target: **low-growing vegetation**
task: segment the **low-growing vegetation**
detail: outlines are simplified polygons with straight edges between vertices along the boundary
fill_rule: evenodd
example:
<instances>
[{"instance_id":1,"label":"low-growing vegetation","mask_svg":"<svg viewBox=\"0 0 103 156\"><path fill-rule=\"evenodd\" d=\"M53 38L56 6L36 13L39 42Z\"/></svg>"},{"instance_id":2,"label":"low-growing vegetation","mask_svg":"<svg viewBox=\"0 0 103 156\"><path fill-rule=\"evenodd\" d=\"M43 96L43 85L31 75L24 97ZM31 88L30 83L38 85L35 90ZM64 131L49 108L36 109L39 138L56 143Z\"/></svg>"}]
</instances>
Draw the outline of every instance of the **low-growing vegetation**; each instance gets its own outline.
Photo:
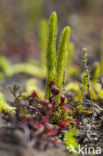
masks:
<instances>
[{"instance_id":1,"label":"low-growing vegetation","mask_svg":"<svg viewBox=\"0 0 103 156\"><path fill-rule=\"evenodd\" d=\"M26 91L21 93L19 90L19 86L13 86L10 90L14 97L14 101L8 104L4 98L2 93L0 93L0 112L2 117L6 123L10 123L9 128L17 129L21 129L25 132L26 145L32 144L32 146L38 149L46 149L51 146L54 146L60 142L65 145L67 151L71 150L71 144L75 150L78 150L78 138L83 136L79 133L83 131L83 135L88 135L88 138L92 140L90 132L92 129L93 122L98 118L102 118L103 110L101 106L103 103L103 56L100 62L95 62L91 70L89 67L88 62L87 48L81 49L81 56L82 70L79 66L75 66L72 62L73 55L75 51L75 46L73 42L69 41L70 37L70 32L71 30L69 26L65 27L62 32L58 44L56 43L57 39L58 25L56 12L53 12L49 19L49 23L45 18L41 23L40 43L41 51L41 57L40 62L33 61L20 64L10 64L2 55L0 58L0 78L9 77L15 74L21 73L25 73L42 79L46 79L46 85L43 93L37 86L34 79L32 79L27 82ZM85 117L90 126L88 133L86 130L87 126L84 122ZM72 155L76 153L71 152ZM56 44L58 46L56 49Z\"/></svg>"}]
</instances>

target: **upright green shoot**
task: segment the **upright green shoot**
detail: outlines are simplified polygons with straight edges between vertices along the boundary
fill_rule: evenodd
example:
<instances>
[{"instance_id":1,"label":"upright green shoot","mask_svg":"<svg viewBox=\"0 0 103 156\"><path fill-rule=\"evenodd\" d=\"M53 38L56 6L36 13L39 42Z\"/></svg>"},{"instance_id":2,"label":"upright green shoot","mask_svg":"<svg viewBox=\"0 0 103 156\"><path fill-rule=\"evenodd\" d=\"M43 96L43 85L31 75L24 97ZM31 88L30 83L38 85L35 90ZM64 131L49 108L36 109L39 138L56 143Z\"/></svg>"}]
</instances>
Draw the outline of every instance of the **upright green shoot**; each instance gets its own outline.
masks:
<instances>
[{"instance_id":1,"label":"upright green shoot","mask_svg":"<svg viewBox=\"0 0 103 156\"><path fill-rule=\"evenodd\" d=\"M47 50L47 82L46 95L45 95L47 99L49 95L48 92L49 94L48 82L49 82L54 80L55 68L56 51L56 45L57 29L57 16L55 12L53 12L50 17L49 22L49 30L48 35Z\"/></svg>"},{"instance_id":2,"label":"upright green shoot","mask_svg":"<svg viewBox=\"0 0 103 156\"><path fill-rule=\"evenodd\" d=\"M40 36L40 43L41 57L40 55L41 62L40 60L41 64L41 68L43 68L43 70L46 66L46 55L47 41L47 37L48 27L48 23L46 19L43 19L41 23L41 26L40 31L41 29Z\"/></svg>"},{"instance_id":3,"label":"upright green shoot","mask_svg":"<svg viewBox=\"0 0 103 156\"><path fill-rule=\"evenodd\" d=\"M90 88L90 74L88 65L87 60L87 48L83 48L82 51L82 58L84 70L84 72L82 76L82 88L81 88L83 92L83 99L85 99L86 91L88 91L90 98L91 100L90 90L89 86Z\"/></svg>"},{"instance_id":4,"label":"upright green shoot","mask_svg":"<svg viewBox=\"0 0 103 156\"><path fill-rule=\"evenodd\" d=\"M67 49L68 45L68 41L70 37L70 27L66 27L66 29L65 27L61 35L58 48L57 55L56 69L55 80L55 85L60 89L60 93L61 92L63 81L63 76L65 68L66 63ZM58 99L60 96L59 94L59 96Z\"/></svg>"},{"instance_id":5,"label":"upright green shoot","mask_svg":"<svg viewBox=\"0 0 103 156\"><path fill-rule=\"evenodd\" d=\"M68 49L67 58L66 63L67 61L66 65L67 71L69 67L70 69L70 67L74 53L75 49L75 46L73 42L69 42L68 45Z\"/></svg>"}]
</instances>

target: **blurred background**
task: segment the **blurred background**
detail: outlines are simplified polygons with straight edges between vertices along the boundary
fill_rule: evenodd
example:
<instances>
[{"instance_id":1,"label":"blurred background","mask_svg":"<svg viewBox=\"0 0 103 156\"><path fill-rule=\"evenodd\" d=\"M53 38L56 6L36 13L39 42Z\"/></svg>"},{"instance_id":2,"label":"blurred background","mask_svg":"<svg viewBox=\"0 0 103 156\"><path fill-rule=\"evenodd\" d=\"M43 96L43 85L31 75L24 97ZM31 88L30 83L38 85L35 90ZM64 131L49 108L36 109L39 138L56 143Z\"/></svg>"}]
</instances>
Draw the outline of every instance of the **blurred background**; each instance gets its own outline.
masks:
<instances>
[{"instance_id":1,"label":"blurred background","mask_svg":"<svg viewBox=\"0 0 103 156\"><path fill-rule=\"evenodd\" d=\"M76 48L74 59L75 63L79 64L80 52L83 47L87 47L88 48L89 60L91 64L94 60L99 60L101 56L101 33L103 29L103 0L0 0L0 54L2 54L10 59L15 63L15 62L27 60L27 59L32 58L39 60L40 56L40 25L42 18L46 18L48 19L50 15L53 11L56 11L58 15L58 23L59 27L58 32L58 39L62 30L64 26L68 25L70 26L72 31L71 36L71 42L72 40L75 44Z\"/></svg>"}]
</instances>

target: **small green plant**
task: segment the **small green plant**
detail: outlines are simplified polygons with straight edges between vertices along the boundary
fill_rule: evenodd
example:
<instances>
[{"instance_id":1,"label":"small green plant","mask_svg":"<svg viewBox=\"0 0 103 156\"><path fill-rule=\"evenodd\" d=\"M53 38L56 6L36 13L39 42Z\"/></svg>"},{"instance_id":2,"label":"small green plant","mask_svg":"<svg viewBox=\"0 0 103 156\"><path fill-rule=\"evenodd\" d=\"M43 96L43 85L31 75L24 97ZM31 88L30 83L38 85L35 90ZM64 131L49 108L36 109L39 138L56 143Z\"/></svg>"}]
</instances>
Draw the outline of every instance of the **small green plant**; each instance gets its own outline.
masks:
<instances>
[{"instance_id":1,"label":"small green plant","mask_svg":"<svg viewBox=\"0 0 103 156\"><path fill-rule=\"evenodd\" d=\"M41 44L40 48L41 50L39 51L41 51L40 55L42 55L40 57L41 61L40 59L41 67L42 68L44 69L46 66L46 55L47 41L48 27L48 23L46 19L43 19L41 23L41 26L40 31L41 29L40 38L40 46Z\"/></svg>"},{"instance_id":2,"label":"small green plant","mask_svg":"<svg viewBox=\"0 0 103 156\"><path fill-rule=\"evenodd\" d=\"M81 116L85 117L87 115L92 115L95 107L92 98L94 95L95 89L96 91L95 95L101 99L103 98L103 93L101 85L97 82L100 77L100 65L97 61L94 65L92 74L94 76L91 80L90 76L87 57L87 49L85 48L82 49L82 58L84 70L81 80L80 87L78 81L76 80L69 83L67 82L65 89L66 92L62 92L63 82L63 77L65 70L71 69L70 66L74 51L74 43L68 42L70 37L70 27L66 26L63 30L58 44L57 51L56 50L57 28L57 16L55 12L53 12L50 17L49 22L49 27L46 20L43 20L41 24L41 39L40 43L41 47L41 63L35 62L20 64L19 63L17 67L13 66L13 71L17 72L19 71L27 73L38 76L42 78L46 78L46 66L47 68L47 76L46 93L42 92L41 90L37 88L37 84L40 81L35 81L34 78L27 81L26 88L26 92L21 93L21 91L19 91L19 87L15 86L11 91L14 97L14 102L11 103L14 107L8 105L4 98L0 92L0 111L6 118L6 114L11 115L10 113L14 113L14 122L12 118L8 118L9 123L16 125L16 127L20 126L20 123L30 131L26 137L30 138L30 142L36 138L34 145L36 147L40 144L46 142L46 146L53 141L53 144L60 135L62 137L67 149L69 153L72 147L77 151L78 149L78 145L76 139L75 139L79 134L77 129L82 127L84 123L83 122ZM87 102L93 104L93 109L91 110L85 103ZM5 63L2 68L5 72ZM45 93L46 98L43 97Z\"/></svg>"},{"instance_id":3,"label":"small green plant","mask_svg":"<svg viewBox=\"0 0 103 156\"><path fill-rule=\"evenodd\" d=\"M87 50L88 49L84 48L82 50L82 59L84 70L83 74L82 75L82 88L83 98L85 98L86 92L87 90L89 93L90 96L90 90L89 86L90 88L89 82L90 84L90 75L88 66L87 61Z\"/></svg>"},{"instance_id":4,"label":"small green plant","mask_svg":"<svg viewBox=\"0 0 103 156\"><path fill-rule=\"evenodd\" d=\"M66 63L67 61L66 65L66 69L68 72L68 68L72 68L70 66L72 62L73 57L75 50L75 46L73 42L69 42L68 44L68 48L67 51L68 49L67 58Z\"/></svg>"},{"instance_id":5,"label":"small green plant","mask_svg":"<svg viewBox=\"0 0 103 156\"><path fill-rule=\"evenodd\" d=\"M66 64L67 49L68 41L70 37L70 29L71 28L68 27L64 28L64 29L61 36L59 43L57 54L56 70L55 78L55 82L56 86L60 89L60 93L61 93L63 82L63 76Z\"/></svg>"},{"instance_id":6,"label":"small green plant","mask_svg":"<svg viewBox=\"0 0 103 156\"><path fill-rule=\"evenodd\" d=\"M85 96L88 94L91 101L92 99L97 100L99 98L103 99L103 93L102 86L98 83L101 73L100 75L101 71L100 73L101 69L100 64L101 63L95 62L91 73L92 77L92 81L90 78L90 73L88 65L87 54L87 50L88 49L84 48L82 50L82 59L83 63L84 71L82 75L82 85L81 89L82 89L83 98L85 99Z\"/></svg>"},{"instance_id":7,"label":"small green plant","mask_svg":"<svg viewBox=\"0 0 103 156\"><path fill-rule=\"evenodd\" d=\"M60 89L60 93L61 93L62 86L63 82L63 76L66 63L67 50L68 42L68 41L70 37L70 28L68 27L64 28L64 29L61 35L58 47L57 54L56 56L56 44L57 28L57 16L55 12L54 11L50 17L49 22L49 33L48 37L47 52L47 82L46 95L47 99L49 96L49 92L48 83L51 81L55 81L55 85ZM58 98L59 100L60 96L59 94Z\"/></svg>"},{"instance_id":8,"label":"small green plant","mask_svg":"<svg viewBox=\"0 0 103 156\"><path fill-rule=\"evenodd\" d=\"M70 28L68 27L64 28L64 29L61 35L60 40L58 44L57 52L56 53L56 48L57 30L58 30L57 23L57 16L55 12L54 11L50 17L49 22L49 23L44 18L41 23L40 43L41 51L40 64L37 62L32 62L31 64L29 60L29 62L17 64L12 66L13 74L20 73L26 73L35 76L43 78L46 78L46 71L47 73L47 84L45 97L48 98L49 96L49 90L48 83L51 81L55 81L56 86L60 89L60 94L59 94L57 99L60 99L60 95L62 90L63 79L63 75L65 70L66 64L66 58L68 54L68 50L69 49L70 52L70 54L68 57L68 64L71 59L73 54L74 48L74 46L71 42L69 48L68 45L70 43L68 43L70 36ZM48 23L49 24L49 28L48 25ZM46 69L47 66L47 71Z\"/></svg>"},{"instance_id":9,"label":"small green plant","mask_svg":"<svg viewBox=\"0 0 103 156\"><path fill-rule=\"evenodd\" d=\"M57 16L55 12L54 11L50 17L49 22L48 38L47 47L47 82L46 93L46 97L49 97L49 91L48 84L50 81L54 81L55 72L55 68L56 54L56 45L57 29Z\"/></svg>"}]
</instances>

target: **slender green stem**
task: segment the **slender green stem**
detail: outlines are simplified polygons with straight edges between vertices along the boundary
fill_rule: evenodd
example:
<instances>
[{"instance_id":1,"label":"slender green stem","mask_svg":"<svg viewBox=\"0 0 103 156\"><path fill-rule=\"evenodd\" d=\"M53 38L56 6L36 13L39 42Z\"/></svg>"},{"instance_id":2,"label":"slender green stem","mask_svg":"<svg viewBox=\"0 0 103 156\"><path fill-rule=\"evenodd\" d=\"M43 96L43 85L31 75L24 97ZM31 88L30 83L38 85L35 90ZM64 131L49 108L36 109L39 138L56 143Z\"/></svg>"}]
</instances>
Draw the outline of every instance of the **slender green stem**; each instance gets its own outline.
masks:
<instances>
[{"instance_id":1,"label":"slender green stem","mask_svg":"<svg viewBox=\"0 0 103 156\"><path fill-rule=\"evenodd\" d=\"M70 27L66 27L66 29L65 27L61 35L58 48L57 55L56 69L55 80L56 86L60 89L60 93L61 92L63 80L63 75L65 68L66 63L67 49L68 45L68 41L70 37ZM59 94L58 98L60 96Z\"/></svg>"},{"instance_id":2,"label":"slender green stem","mask_svg":"<svg viewBox=\"0 0 103 156\"><path fill-rule=\"evenodd\" d=\"M54 80L55 68L56 51L56 45L57 29L57 16L55 12L53 12L50 17L49 22L49 31L48 35L47 50L47 84L46 91L46 95L45 95L47 99L49 97L49 93L48 82L52 81Z\"/></svg>"},{"instance_id":3,"label":"slender green stem","mask_svg":"<svg viewBox=\"0 0 103 156\"><path fill-rule=\"evenodd\" d=\"M40 60L41 64L41 67L44 68L46 67L46 55L47 41L47 37L48 27L48 23L46 19L43 19L41 23L41 27L40 38L40 44L41 54L41 58L40 56L41 62Z\"/></svg>"}]
</instances>

